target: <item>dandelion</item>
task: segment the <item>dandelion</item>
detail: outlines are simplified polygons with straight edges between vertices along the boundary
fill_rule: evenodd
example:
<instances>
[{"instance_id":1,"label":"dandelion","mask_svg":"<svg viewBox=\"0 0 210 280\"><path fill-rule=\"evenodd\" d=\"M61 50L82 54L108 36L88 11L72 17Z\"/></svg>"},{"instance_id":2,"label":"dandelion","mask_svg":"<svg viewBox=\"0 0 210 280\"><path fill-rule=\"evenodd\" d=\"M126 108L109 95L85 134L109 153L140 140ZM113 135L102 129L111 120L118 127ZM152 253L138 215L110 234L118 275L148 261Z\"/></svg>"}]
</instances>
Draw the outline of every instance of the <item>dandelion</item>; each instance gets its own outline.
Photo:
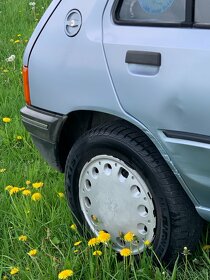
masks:
<instances>
[{"instance_id":1,"label":"dandelion","mask_svg":"<svg viewBox=\"0 0 210 280\"><path fill-rule=\"evenodd\" d=\"M73 276L73 271L69 269L61 271L58 275L58 279L67 279L69 277Z\"/></svg>"},{"instance_id":2,"label":"dandelion","mask_svg":"<svg viewBox=\"0 0 210 280\"><path fill-rule=\"evenodd\" d=\"M22 193L24 196L30 196L31 195L31 191L29 190L23 190Z\"/></svg>"},{"instance_id":3,"label":"dandelion","mask_svg":"<svg viewBox=\"0 0 210 280\"><path fill-rule=\"evenodd\" d=\"M16 135L16 140L19 141L23 140L23 137L19 135L17 137Z\"/></svg>"},{"instance_id":4,"label":"dandelion","mask_svg":"<svg viewBox=\"0 0 210 280\"><path fill-rule=\"evenodd\" d=\"M58 193L58 197L63 198L64 198L64 193L60 192Z\"/></svg>"},{"instance_id":5,"label":"dandelion","mask_svg":"<svg viewBox=\"0 0 210 280\"><path fill-rule=\"evenodd\" d=\"M77 226L74 224L73 224L69 227L73 230L76 231L77 230Z\"/></svg>"},{"instance_id":6,"label":"dandelion","mask_svg":"<svg viewBox=\"0 0 210 280\"><path fill-rule=\"evenodd\" d=\"M28 236L22 235L18 237L19 242L20 241L24 241L23 242L27 241L28 238L26 237Z\"/></svg>"},{"instance_id":7,"label":"dandelion","mask_svg":"<svg viewBox=\"0 0 210 280\"><path fill-rule=\"evenodd\" d=\"M31 183L31 181L30 180L26 180L25 184L26 182L26 185L30 185Z\"/></svg>"},{"instance_id":8,"label":"dandelion","mask_svg":"<svg viewBox=\"0 0 210 280\"><path fill-rule=\"evenodd\" d=\"M124 257L127 257L131 255L132 251L128 248L122 248L124 249L120 250L120 255Z\"/></svg>"},{"instance_id":9,"label":"dandelion","mask_svg":"<svg viewBox=\"0 0 210 280\"><path fill-rule=\"evenodd\" d=\"M38 193L34 193L31 198L33 201L38 201L42 199L42 197L41 193L36 192Z\"/></svg>"},{"instance_id":10,"label":"dandelion","mask_svg":"<svg viewBox=\"0 0 210 280\"><path fill-rule=\"evenodd\" d=\"M93 252L93 256L101 256L102 254L103 253L99 250L97 250Z\"/></svg>"},{"instance_id":11,"label":"dandelion","mask_svg":"<svg viewBox=\"0 0 210 280\"><path fill-rule=\"evenodd\" d=\"M14 275L18 273L19 272L19 268L17 267L13 267L12 269L11 267L10 274L13 275Z\"/></svg>"},{"instance_id":12,"label":"dandelion","mask_svg":"<svg viewBox=\"0 0 210 280\"><path fill-rule=\"evenodd\" d=\"M2 169L0 169L0 173L3 173L7 170L4 168Z\"/></svg>"},{"instance_id":13,"label":"dandelion","mask_svg":"<svg viewBox=\"0 0 210 280\"><path fill-rule=\"evenodd\" d=\"M27 254L32 257L36 256L38 252L36 249L31 249L33 250L30 250Z\"/></svg>"},{"instance_id":14,"label":"dandelion","mask_svg":"<svg viewBox=\"0 0 210 280\"><path fill-rule=\"evenodd\" d=\"M11 122L11 118L7 117L5 117L1 120L5 123L7 123ZM4 69L4 71L5 71L5 70Z\"/></svg>"},{"instance_id":15,"label":"dandelion","mask_svg":"<svg viewBox=\"0 0 210 280\"><path fill-rule=\"evenodd\" d=\"M21 34L17 34L17 37L21 37L22 35ZM20 12L21 12L21 11L20 10Z\"/></svg>"},{"instance_id":16,"label":"dandelion","mask_svg":"<svg viewBox=\"0 0 210 280\"><path fill-rule=\"evenodd\" d=\"M99 231L98 240L103 243L105 243L109 241L111 237L112 236L108 233L104 231Z\"/></svg>"},{"instance_id":17,"label":"dandelion","mask_svg":"<svg viewBox=\"0 0 210 280\"><path fill-rule=\"evenodd\" d=\"M82 242L83 241L78 241L74 243L74 246L79 246Z\"/></svg>"},{"instance_id":18,"label":"dandelion","mask_svg":"<svg viewBox=\"0 0 210 280\"><path fill-rule=\"evenodd\" d=\"M36 4L36 2L29 2L29 6L34 7Z\"/></svg>"},{"instance_id":19,"label":"dandelion","mask_svg":"<svg viewBox=\"0 0 210 280\"><path fill-rule=\"evenodd\" d=\"M2 280L8 280L9 279L5 274L2 278Z\"/></svg>"},{"instance_id":20,"label":"dandelion","mask_svg":"<svg viewBox=\"0 0 210 280\"><path fill-rule=\"evenodd\" d=\"M136 236L131 232L129 232L124 235L124 240L127 242L132 242L134 240L134 236Z\"/></svg>"},{"instance_id":21,"label":"dandelion","mask_svg":"<svg viewBox=\"0 0 210 280\"><path fill-rule=\"evenodd\" d=\"M26 43L29 41L26 39L23 41Z\"/></svg>"},{"instance_id":22,"label":"dandelion","mask_svg":"<svg viewBox=\"0 0 210 280\"><path fill-rule=\"evenodd\" d=\"M16 56L14 55L9 56L7 59L6 57L6 62L11 62L15 61Z\"/></svg>"},{"instance_id":23,"label":"dandelion","mask_svg":"<svg viewBox=\"0 0 210 280\"><path fill-rule=\"evenodd\" d=\"M76 254L80 251L77 249L73 251L75 252L74 253Z\"/></svg>"},{"instance_id":24,"label":"dandelion","mask_svg":"<svg viewBox=\"0 0 210 280\"><path fill-rule=\"evenodd\" d=\"M9 185L5 187L6 192L7 191L9 191L14 187L12 185Z\"/></svg>"},{"instance_id":25,"label":"dandelion","mask_svg":"<svg viewBox=\"0 0 210 280\"><path fill-rule=\"evenodd\" d=\"M151 241L147 240L145 240L144 243L145 246L149 247L151 245Z\"/></svg>"},{"instance_id":26,"label":"dandelion","mask_svg":"<svg viewBox=\"0 0 210 280\"><path fill-rule=\"evenodd\" d=\"M32 184L33 188L38 189L42 187L43 187L44 183L42 182L36 182Z\"/></svg>"},{"instance_id":27,"label":"dandelion","mask_svg":"<svg viewBox=\"0 0 210 280\"><path fill-rule=\"evenodd\" d=\"M208 251L206 250L210 250L210 245L204 245L203 248L203 250Z\"/></svg>"},{"instance_id":28,"label":"dandelion","mask_svg":"<svg viewBox=\"0 0 210 280\"><path fill-rule=\"evenodd\" d=\"M190 250L186 247L185 246L182 253L185 257L188 256L190 254Z\"/></svg>"},{"instance_id":29,"label":"dandelion","mask_svg":"<svg viewBox=\"0 0 210 280\"><path fill-rule=\"evenodd\" d=\"M91 247L96 245L100 243L100 240L97 238L91 238L88 242L88 246Z\"/></svg>"},{"instance_id":30,"label":"dandelion","mask_svg":"<svg viewBox=\"0 0 210 280\"><path fill-rule=\"evenodd\" d=\"M9 191L10 195L12 195L19 192L20 190L20 188L16 187L12 187Z\"/></svg>"},{"instance_id":31,"label":"dandelion","mask_svg":"<svg viewBox=\"0 0 210 280\"><path fill-rule=\"evenodd\" d=\"M19 38L18 40L15 40L14 42L15 44L20 43L20 42Z\"/></svg>"}]
</instances>

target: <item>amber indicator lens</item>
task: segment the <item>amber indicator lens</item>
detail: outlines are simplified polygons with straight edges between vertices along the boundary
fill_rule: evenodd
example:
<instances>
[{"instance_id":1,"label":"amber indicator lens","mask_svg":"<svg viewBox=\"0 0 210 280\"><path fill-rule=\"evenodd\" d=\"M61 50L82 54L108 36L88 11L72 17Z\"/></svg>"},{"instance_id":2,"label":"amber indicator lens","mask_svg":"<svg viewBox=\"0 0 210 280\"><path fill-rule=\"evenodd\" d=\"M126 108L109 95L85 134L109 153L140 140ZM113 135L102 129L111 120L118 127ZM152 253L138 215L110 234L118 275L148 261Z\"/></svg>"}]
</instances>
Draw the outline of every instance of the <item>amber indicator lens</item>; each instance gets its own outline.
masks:
<instances>
[{"instance_id":1,"label":"amber indicator lens","mask_svg":"<svg viewBox=\"0 0 210 280\"><path fill-rule=\"evenodd\" d=\"M22 71L23 79L24 94L25 100L28 105L31 105L30 95L29 84L28 69L29 68L24 66Z\"/></svg>"}]
</instances>

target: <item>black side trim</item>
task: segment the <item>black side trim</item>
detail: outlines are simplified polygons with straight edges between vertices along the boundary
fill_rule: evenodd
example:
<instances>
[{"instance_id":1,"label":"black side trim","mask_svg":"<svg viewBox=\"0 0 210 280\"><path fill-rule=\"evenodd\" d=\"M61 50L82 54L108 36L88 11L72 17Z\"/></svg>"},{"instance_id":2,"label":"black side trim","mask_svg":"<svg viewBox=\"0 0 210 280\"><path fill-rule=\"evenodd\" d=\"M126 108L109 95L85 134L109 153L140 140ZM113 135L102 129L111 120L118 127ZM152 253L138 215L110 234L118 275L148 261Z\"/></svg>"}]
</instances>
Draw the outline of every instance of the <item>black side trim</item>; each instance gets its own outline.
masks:
<instances>
[{"instance_id":1,"label":"black side trim","mask_svg":"<svg viewBox=\"0 0 210 280\"><path fill-rule=\"evenodd\" d=\"M199 142L203 143L210 144L210 136L199 134L184 132L179 131L163 130L163 132L166 136L170 138L174 138L179 139L192 141Z\"/></svg>"},{"instance_id":2,"label":"black side trim","mask_svg":"<svg viewBox=\"0 0 210 280\"><path fill-rule=\"evenodd\" d=\"M156 52L138 51L127 51L125 61L126 63L141 64L145 65L160 66L161 64L161 54Z\"/></svg>"}]
</instances>

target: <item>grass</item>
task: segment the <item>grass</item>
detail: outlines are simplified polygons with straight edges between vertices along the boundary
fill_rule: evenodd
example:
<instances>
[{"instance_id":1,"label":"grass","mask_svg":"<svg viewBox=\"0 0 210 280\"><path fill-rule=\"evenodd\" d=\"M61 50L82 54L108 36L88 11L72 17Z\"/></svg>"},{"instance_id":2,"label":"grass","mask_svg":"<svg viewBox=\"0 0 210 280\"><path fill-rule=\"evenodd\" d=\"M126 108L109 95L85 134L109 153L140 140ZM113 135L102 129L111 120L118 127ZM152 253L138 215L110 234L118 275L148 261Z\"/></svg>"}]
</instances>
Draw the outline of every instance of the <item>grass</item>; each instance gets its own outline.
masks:
<instances>
[{"instance_id":1,"label":"grass","mask_svg":"<svg viewBox=\"0 0 210 280\"><path fill-rule=\"evenodd\" d=\"M111 250L110 246L100 245L96 247L102 251L102 256L92 256L94 249L87 246L87 240L79 235L77 231L69 227L73 223L65 197L60 197L58 193L63 193L64 176L49 167L42 159L34 147L30 137L21 123L19 111L24 104L21 73L23 52L27 42L37 22L46 8L50 1L40 0L36 2L35 10L29 5L29 1L23 0L16 1L12 0L0 0L0 7L0 130L0 261L0 279L31 279L35 280L58 279L58 273L65 269L72 269L74 273L72 279L98 279L102 280L113 279L172 279L210 279L210 263L209 250L202 250L202 246L210 243L209 226L205 231L200 248L195 255L185 256L185 261L177 266L175 265L173 273L169 273L165 267L157 267L153 264L149 255L153 254L152 249L142 254L138 262L131 257L126 258L120 262L115 252ZM33 201L30 196L24 196L20 190L17 194L11 195L4 188L9 185L24 187L33 193L40 192L43 198L38 201ZM36 191L31 184L26 185L26 180L33 182L44 182L44 186ZM32 249L37 249L37 255L32 257L27 254ZM19 271L13 276L9 273L13 267L18 267ZM7 62L6 58L14 54L16 57L14 62ZM3 116L11 118L11 122L5 124L2 120ZM19 240L20 235L25 235L29 238L25 242ZM79 240L83 242L76 247L74 243ZM16 136L20 136L23 138L18 140Z\"/></svg>"}]
</instances>

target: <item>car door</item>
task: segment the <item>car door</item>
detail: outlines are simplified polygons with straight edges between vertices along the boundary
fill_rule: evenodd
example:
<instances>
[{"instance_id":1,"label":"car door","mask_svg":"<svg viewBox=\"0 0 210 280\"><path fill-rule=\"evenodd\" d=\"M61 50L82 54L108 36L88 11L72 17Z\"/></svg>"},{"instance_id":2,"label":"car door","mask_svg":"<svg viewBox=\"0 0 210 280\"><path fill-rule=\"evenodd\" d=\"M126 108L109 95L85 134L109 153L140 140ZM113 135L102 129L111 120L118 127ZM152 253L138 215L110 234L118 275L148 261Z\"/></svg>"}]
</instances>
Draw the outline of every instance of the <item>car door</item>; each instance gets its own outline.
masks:
<instances>
[{"instance_id":1,"label":"car door","mask_svg":"<svg viewBox=\"0 0 210 280\"><path fill-rule=\"evenodd\" d=\"M110 0L107 5L103 16L103 43L105 56L112 81L122 107L125 111L144 125L162 145L173 164L198 201L209 207L210 183L210 168L209 164L210 152L210 129L209 125L210 113L210 82L209 73L210 51L210 1L206 0L162 0Z\"/></svg>"},{"instance_id":2,"label":"car door","mask_svg":"<svg viewBox=\"0 0 210 280\"><path fill-rule=\"evenodd\" d=\"M112 79L121 104L124 110L140 121L154 133L159 129L168 129L192 132L204 134L210 133L209 126L205 120L209 119L209 105L206 101L209 95L210 81L208 72L210 57L210 30L193 28L192 21L194 17L191 1L181 0L170 0L158 1L150 0L146 1L142 0L132 0L116 1L110 0L106 8L103 19L103 41L105 54ZM197 13L203 13L200 8Z\"/></svg>"}]
</instances>

